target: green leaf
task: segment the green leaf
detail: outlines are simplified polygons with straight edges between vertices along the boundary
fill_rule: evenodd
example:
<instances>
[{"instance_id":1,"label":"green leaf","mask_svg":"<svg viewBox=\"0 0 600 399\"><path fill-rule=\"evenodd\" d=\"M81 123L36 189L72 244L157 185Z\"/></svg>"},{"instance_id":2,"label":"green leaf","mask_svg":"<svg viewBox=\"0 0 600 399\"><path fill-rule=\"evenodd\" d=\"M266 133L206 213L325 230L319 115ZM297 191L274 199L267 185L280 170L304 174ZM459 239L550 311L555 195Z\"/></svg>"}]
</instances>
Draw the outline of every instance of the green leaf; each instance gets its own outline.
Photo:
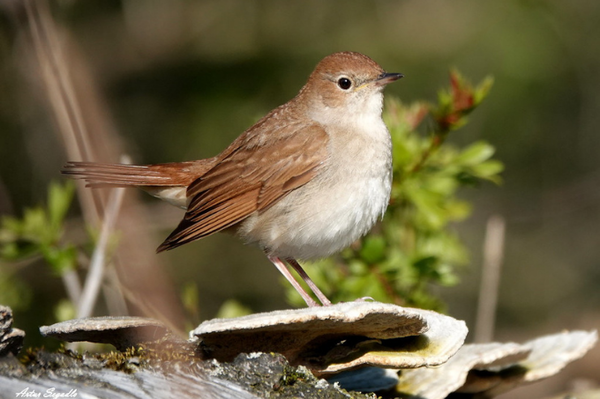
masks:
<instances>
[{"instance_id":1,"label":"green leaf","mask_svg":"<svg viewBox=\"0 0 600 399\"><path fill-rule=\"evenodd\" d=\"M41 250L45 259L54 271L60 275L64 273L65 271L75 269L76 265L77 254L76 250L73 246L69 245L64 247L51 246L47 247L42 247Z\"/></svg>"},{"instance_id":2,"label":"green leaf","mask_svg":"<svg viewBox=\"0 0 600 399\"><path fill-rule=\"evenodd\" d=\"M492 180L496 182L500 181L498 174L504 170L504 166L501 161L493 160L489 160L472 167L472 171L475 176L482 178Z\"/></svg>"},{"instance_id":3,"label":"green leaf","mask_svg":"<svg viewBox=\"0 0 600 399\"><path fill-rule=\"evenodd\" d=\"M62 321L71 320L77 317L77 311L74 304L69 301L70 300L65 299L61 299L55 307L54 310L54 314L56 321L60 322Z\"/></svg>"},{"instance_id":4,"label":"green leaf","mask_svg":"<svg viewBox=\"0 0 600 399\"><path fill-rule=\"evenodd\" d=\"M436 270L436 266L440 260L434 256L426 256L414 262L414 266L419 272L421 276L425 276L430 277L435 275Z\"/></svg>"},{"instance_id":5,"label":"green leaf","mask_svg":"<svg viewBox=\"0 0 600 399\"><path fill-rule=\"evenodd\" d=\"M247 315L252 313L251 309L234 299L230 299L222 304L216 316L218 318L232 318Z\"/></svg>"},{"instance_id":6,"label":"green leaf","mask_svg":"<svg viewBox=\"0 0 600 399\"><path fill-rule=\"evenodd\" d=\"M73 198L75 187L70 181L68 181L63 185L53 182L51 183L48 191L48 214L50 223L55 230L59 229L70 206Z\"/></svg>"},{"instance_id":7,"label":"green leaf","mask_svg":"<svg viewBox=\"0 0 600 399\"><path fill-rule=\"evenodd\" d=\"M353 275L362 276L368 274L369 271L367 266L362 260L358 259L353 259L349 261L348 268L351 274Z\"/></svg>"},{"instance_id":8,"label":"green leaf","mask_svg":"<svg viewBox=\"0 0 600 399\"><path fill-rule=\"evenodd\" d=\"M9 216L3 216L2 219L2 227L0 230L0 242L11 241L17 239L17 237L21 235L23 230L23 222L16 218Z\"/></svg>"},{"instance_id":9,"label":"green leaf","mask_svg":"<svg viewBox=\"0 0 600 399\"><path fill-rule=\"evenodd\" d=\"M450 264L446 263L438 264L438 273L439 277L438 279L438 283L444 286L452 286L456 285L459 281L458 276L454 272L454 268Z\"/></svg>"},{"instance_id":10,"label":"green leaf","mask_svg":"<svg viewBox=\"0 0 600 399\"><path fill-rule=\"evenodd\" d=\"M492 87L494 83L494 79L493 76L487 76L476 88L474 94L474 100L476 105L480 104L487 96Z\"/></svg>"},{"instance_id":11,"label":"green leaf","mask_svg":"<svg viewBox=\"0 0 600 399\"><path fill-rule=\"evenodd\" d=\"M495 152L495 148L489 144L483 141L479 141L471 145L461 152L457 157L455 161L460 164L465 165L476 165L490 158Z\"/></svg>"},{"instance_id":12,"label":"green leaf","mask_svg":"<svg viewBox=\"0 0 600 399\"><path fill-rule=\"evenodd\" d=\"M472 206L469 202L460 200L451 200L446 203L445 208L447 212L449 219L454 220L461 220L469 216L471 213Z\"/></svg>"},{"instance_id":13,"label":"green leaf","mask_svg":"<svg viewBox=\"0 0 600 399\"><path fill-rule=\"evenodd\" d=\"M44 210L40 207L36 207L34 208L26 209L24 215L21 234L22 238L37 243L47 242L50 241L48 232L49 224Z\"/></svg>"}]
</instances>

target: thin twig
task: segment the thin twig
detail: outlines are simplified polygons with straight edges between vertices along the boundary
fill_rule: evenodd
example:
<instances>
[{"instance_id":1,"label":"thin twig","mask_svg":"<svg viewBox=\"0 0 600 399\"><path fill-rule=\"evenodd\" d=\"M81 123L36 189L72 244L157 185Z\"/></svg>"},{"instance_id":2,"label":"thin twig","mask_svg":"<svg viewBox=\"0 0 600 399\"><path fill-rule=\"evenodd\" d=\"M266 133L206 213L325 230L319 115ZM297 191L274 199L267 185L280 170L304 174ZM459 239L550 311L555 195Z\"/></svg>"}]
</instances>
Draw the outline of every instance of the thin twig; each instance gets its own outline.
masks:
<instances>
[{"instance_id":1,"label":"thin twig","mask_svg":"<svg viewBox=\"0 0 600 399\"><path fill-rule=\"evenodd\" d=\"M33 45L39 64L43 83L64 144L70 159L90 159L91 147L88 139L89 135L85 126L80 106L74 92L72 81L55 25L50 15L47 3L43 1L24 0L25 7ZM90 225L95 225L98 221L102 212L101 198L94 199L94 193L85 189L82 185L78 185L78 195L86 222Z\"/></svg>"},{"instance_id":2,"label":"thin twig","mask_svg":"<svg viewBox=\"0 0 600 399\"><path fill-rule=\"evenodd\" d=\"M114 228L122 201L125 190L124 188L116 188L112 190L106 209L104 222L102 225L101 233L91 259L90 267L78 307L77 313L77 317L89 317L97 300L101 284L103 279L107 248L110 236Z\"/></svg>"},{"instance_id":3,"label":"thin twig","mask_svg":"<svg viewBox=\"0 0 600 399\"><path fill-rule=\"evenodd\" d=\"M81 296L81 283L78 275L75 269L71 268L62 272L61 277L70 301L73 305L79 303Z\"/></svg>"},{"instance_id":4,"label":"thin twig","mask_svg":"<svg viewBox=\"0 0 600 399\"><path fill-rule=\"evenodd\" d=\"M505 221L503 217L496 215L489 218L486 228L486 232L484 246L484 255L478 307L474 338L475 342L491 342L493 338L493 334L495 326L495 318L500 278L500 272L503 258L505 234Z\"/></svg>"},{"instance_id":5,"label":"thin twig","mask_svg":"<svg viewBox=\"0 0 600 399\"><path fill-rule=\"evenodd\" d=\"M117 316L130 314L125 298L116 270L116 266L113 257L113 261L109 268L106 269L105 274L105 284L102 285L103 296L105 300L108 312L108 314Z\"/></svg>"},{"instance_id":6,"label":"thin twig","mask_svg":"<svg viewBox=\"0 0 600 399\"><path fill-rule=\"evenodd\" d=\"M430 157L444 142L448 134L448 131L443 131L439 132L433 132L431 140L429 147L422 153L420 158L418 162L410 169L410 173L413 174L419 171L425 164Z\"/></svg>"}]
</instances>

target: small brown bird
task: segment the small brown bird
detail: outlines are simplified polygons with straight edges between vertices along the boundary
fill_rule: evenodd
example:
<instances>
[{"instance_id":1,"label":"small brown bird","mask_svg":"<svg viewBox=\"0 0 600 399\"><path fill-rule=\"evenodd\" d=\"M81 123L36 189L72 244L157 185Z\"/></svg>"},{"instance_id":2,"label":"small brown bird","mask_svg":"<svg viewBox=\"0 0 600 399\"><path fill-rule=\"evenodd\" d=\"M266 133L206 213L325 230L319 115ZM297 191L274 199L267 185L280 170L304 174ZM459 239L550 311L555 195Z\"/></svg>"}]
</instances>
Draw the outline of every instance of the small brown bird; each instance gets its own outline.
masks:
<instances>
[{"instance_id":1,"label":"small brown bird","mask_svg":"<svg viewBox=\"0 0 600 399\"><path fill-rule=\"evenodd\" d=\"M218 156L195 161L147 165L106 164L86 162L69 162L61 172L74 178L85 179L88 187L138 187L161 199L187 210L183 220L158 248L157 252L168 250L220 231L232 231L247 243L257 244L310 306L319 306L293 277L285 262L295 269L324 306L332 304L306 274L296 259L308 260L326 257L338 252L365 234L383 214L388 204L392 177L391 138L381 116L383 103L383 87L403 76L399 73L387 73L369 57L355 52L340 52L325 57L316 67L296 97L272 111L243 133Z\"/></svg>"}]
</instances>

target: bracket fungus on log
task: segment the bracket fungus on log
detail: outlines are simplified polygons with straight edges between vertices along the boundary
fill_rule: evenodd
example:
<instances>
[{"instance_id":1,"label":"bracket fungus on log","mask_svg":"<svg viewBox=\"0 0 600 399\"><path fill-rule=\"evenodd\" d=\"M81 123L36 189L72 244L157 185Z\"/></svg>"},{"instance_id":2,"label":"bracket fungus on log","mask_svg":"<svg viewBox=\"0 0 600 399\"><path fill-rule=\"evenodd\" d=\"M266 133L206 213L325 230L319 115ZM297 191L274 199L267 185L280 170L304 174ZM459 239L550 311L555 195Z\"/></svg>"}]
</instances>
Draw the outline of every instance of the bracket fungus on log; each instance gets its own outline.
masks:
<instances>
[{"instance_id":1,"label":"bracket fungus on log","mask_svg":"<svg viewBox=\"0 0 600 399\"><path fill-rule=\"evenodd\" d=\"M446 363L436 368L424 368L412 370L405 370L401 372L399 383L396 387L396 391L403 393L406 397L413 398L425 397L430 399L443 398L463 386L468 377L470 371L474 369L483 369L487 367L514 365L517 361L522 360L529 354L530 350L516 343L489 343L485 344L466 344Z\"/></svg>"},{"instance_id":2,"label":"bracket fungus on log","mask_svg":"<svg viewBox=\"0 0 600 399\"><path fill-rule=\"evenodd\" d=\"M170 331L164 324L151 318L120 316L108 316L104 317L90 317L70 320L40 327L41 335L52 337L69 342L82 342L82 341L111 344L121 351L130 347L158 342L170 337Z\"/></svg>"},{"instance_id":3,"label":"bracket fungus on log","mask_svg":"<svg viewBox=\"0 0 600 399\"><path fill-rule=\"evenodd\" d=\"M231 361L238 353L259 352L275 352L283 354L292 365L303 365L318 375L326 375L366 366L377 366L389 368L410 368L439 365L448 360L462 345L468 331L464 322L434 312L375 302L350 302L323 307L262 313L231 319L215 319L204 322L190 334L198 339L202 350L208 358L214 358L220 361Z\"/></svg>"},{"instance_id":4,"label":"bracket fungus on log","mask_svg":"<svg viewBox=\"0 0 600 399\"><path fill-rule=\"evenodd\" d=\"M529 355L524 359L511 366L505 367L483 367L483 375L496 374L502 377L498 384L489 384L485 390L480 390L476 392L483 392L488 397L494 397L519 386L541 380L555 375L570 363L582 357L597 343L598 337L597 331L568 331L544 336L525 342L522 346L530 351ZM480 373L470 373L465 385L457 392L473 391L475 386L481 385Z\"/></svg>"},{"instance_id":5,"label":"bracket fungus on log","mask_svg":"<svg viewBox=\"0 0 600 399\"><path fill-rule=\"evenodd\" d=\"M0 386L16 393L29 390L58 389L67 393L78 390L91 398L147 397L147 391L157 397L174 398L200 392L200 397L225 399L247 397L297 397L366 398L372 395L359 392L382 390L408 398L440 399L456 392L466 397L493 397L521 385L554 375L570 362L584 355L597 341L597 332L575 331L541 337L522 344L510 343L471 344L462 346L467 330L463 322L433 312L374 302L353 302L318 308L272 312L236 318L207 321L191 333L192 339L188 341L177 338L161 323L151 319L131 317L103 317L72 320L41 328L42 334L65 340L110 343L125 353L96 354L65 352L49 353L41 349L27 355L27 367L14 356L22 340L0 354ZM0 344L10 341L11 337L25 335L22 331L13 329L10 309L0 306ZM316 379L307 368L315 374L326 377L332 384ZM290 362L280 354L258 352L286 352Z\"/></svg>"},{"instance_id":6,"label":"bracket fungus on log","mask_svg":"<svg viewBox=\"0 0 600 399\"><path fill-rule=\"evenodd\" d=\"M13 319L12 316L12 311L9 307L0 305L0 357L4 356L9 353L16 355L22 348L25 335L25 332L19 329L12 328Z\"/></svg>"},{"instance_id":7,"label":"bracket fungus on log","mask_svg":"<svg viewBox=\"0 0 600 399\"><path fill-rule=\"evenodd\" d=\"M493 397L521 385L549 377L557 373L569 363L583 356L597 342L597 332L573 331L540 337L522 344L506 343L466 344L447 363L435 368L424 368L402 371L396 391L408 398L442 399L453 392L473 395L477 394L482 397Z\"/></svg>"}]
</instances>

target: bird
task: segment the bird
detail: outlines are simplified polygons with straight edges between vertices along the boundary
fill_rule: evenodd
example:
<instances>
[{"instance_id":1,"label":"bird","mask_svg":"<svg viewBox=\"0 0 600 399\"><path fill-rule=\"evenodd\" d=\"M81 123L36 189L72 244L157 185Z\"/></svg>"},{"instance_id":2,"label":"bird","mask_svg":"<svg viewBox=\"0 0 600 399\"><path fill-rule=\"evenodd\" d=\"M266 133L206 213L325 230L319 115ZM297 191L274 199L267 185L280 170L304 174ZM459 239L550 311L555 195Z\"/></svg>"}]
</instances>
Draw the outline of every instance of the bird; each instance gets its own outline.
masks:
<instances>
[{"instance_id":1,"label":"bird","mask_svg":"<svg viewBox=\"0 0 600 399\"><path fill-rule=\"evenodd\" d=\"M179 224L156 250L162 252L219 232L232 232L246 243L257 245L297 291L309 307L328 306L332 303L309 277L298 262L320 259L337 253L365 235L383 215L389 202L392 179L392 150L391 137L382 117L384 87L404 76L400 73L389 73L368 56L355 52L346 51L328 55L318 63L305 84L293 99L274 109L245 131L218 155L202 160L143 165L84 162L68 162L62 170L63 174L75 179L83 179L88 187L137 187L186 211ZM295 270L320 302L316 302L294 277L288 266Z\"/></svg>"}]
</instances>

